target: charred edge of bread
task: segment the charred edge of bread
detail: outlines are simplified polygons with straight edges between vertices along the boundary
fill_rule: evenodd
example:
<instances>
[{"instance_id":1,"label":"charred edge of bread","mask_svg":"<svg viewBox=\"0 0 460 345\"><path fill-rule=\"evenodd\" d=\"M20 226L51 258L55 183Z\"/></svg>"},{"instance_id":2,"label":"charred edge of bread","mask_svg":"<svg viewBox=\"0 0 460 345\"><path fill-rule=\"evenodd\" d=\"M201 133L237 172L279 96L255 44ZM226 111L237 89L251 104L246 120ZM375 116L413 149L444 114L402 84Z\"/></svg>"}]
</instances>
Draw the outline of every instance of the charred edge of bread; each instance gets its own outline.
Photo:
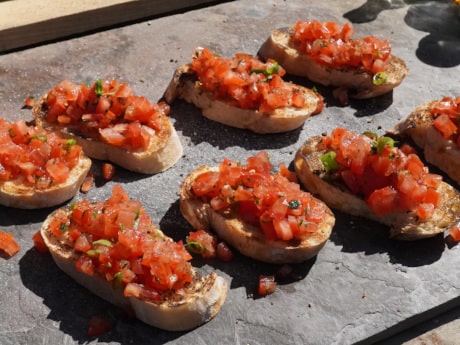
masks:
<instances>
[{"instance_id":1,"label":"charred edge of bread","mask_svg":"<svg viewBox=\"0 0 460 345\"><path fill-rule=\"evenodd\" d=\"M147 324L167 331L186 331L197 327L211 320L220 310L226 300L228 285L225 279L219 276L214 272L202 277L195 274L194 283L187 288L185 294L164 293L161 301L156 301L124 296L122 288L114 288L111 283L97 275L91 276L77 270L75 264L79 256L69 244L55 236L49 229L50 221L60 213L68 213L68 210L61 208L52 213L45 221L41 228L41 234L57 266L79 284L101 298L120 308L134 313L137 318Z\"/></svg>"},{"instance_id":2,"label":"charred edge of bread","mask_svg":"<svg viewBox=\"0 0 460 345\"><path fill-rule=\"evenodd\" d=\"M189 103L193 104L202 111L203 116L211 120L230 126L238 128L247 129L259 134L287 132L301 127L310 116L317 113L321 103L321 100L316 93L309 89L299 85L295 85L304 93L306 99L306 103L304 107L300 108L288 107L274 110L271 114L264 114L260 113L256 110L239 108L236 104L232 104L228 102L214 99L212 92L201 89L195 73L191 70L191 65L187 64L177 69L163 96L167 103L172 104L174 100L179 98Z\"/></svg>"},{"instance_id":3,"label":"charred edge of bread","mask_svg":"<svg viewBox=\"0 0 460 345\"><path fill-rule=\"evenodd\" d=\"M344 68L336 69L325 66L315 61L299 51L298 44L291 39L291 33L294 29L290 27L273 30L270 36L263 44L259 50L258 55L264 60L271 58L275 60L290 74L306 78L322 85L348 89L350 97L357 99L366 99L376 97L385 94L389 92L399 85L408 74L408 69L404 61L395 55L391 55L389 66L386 71L387 78L385 82L378 85L374 84L373 80L374 74L361 67L357 68Z\"/></svg>"},{"instance_id":4,"label":"charred edge of bread","mask_svg":"<svg viewBox=\"0 0 460 345\"><path fill-rule=\"evenodd\" d=\"M409 137L418 147L422 149L426 161L436 166L449 176L455 182L460 185L460 150L455 142L451 140L446 140L440 132L433 127L433 118L431 114L431 110L439 101L435 100L424 103L415 108L405 120L396 125L390 133L404 137Z\"/></svg>"},{"instance_id":5,"label":"charred edge of bread","mask_svg":"<svg viewBox=\"0 0 460 345\"><path fill-rule=\"evenodd\" d=\"M326 148L322 145L322 136L309 138L302 147L297 151L294 162L296 173L303 186L333 209L352 215L361 217L382 223L390 228L390 238L401 240L415 240L432 237L449 229L458 219L460 215L460 196L457 190L443 181L438 190L442 200L431 217L425 220L420 220L414 212L394 212L381 216L376 215L362 198L355 195L340 181L328 181L326 173L320 159L321 155L326 152Z\"/></svg>"},{"instance_id":6,"label":"charred edge of bread","mask_svg":"<svg viewBox=\"0 0 460 345\"><path fill-rule=\"evenodd\" d=\"M58 205L70 199L75 196L89 171L91 166L91 160L83 153L81 152L78 163L69 173L69 177L65 182L59 183L53 183L48 187L44 189L37 189L34 185L26 184L20 181L5 181L0 183L0 204L4 206L25 209L34 209L50 207Z\"/></svg>"},{"instance_id":7,"label":"charred edge of bread","mask_svg":"<svg viewBox=\"0 0 460 345\"><path fill-rule=\"evenodd\" d=\"M133 151L118 147L93 139L82 136L76 126L68 127L57 125L46 121L46 101L47 95L44 95L38 103L34 107L32 111L34 117L37 124L45 129L59 132L61 136L75 139L78 144L83 147L84 152L91 158L110 161L130 171L146 174L155 174L166 170L173 166L180 158L183 153L183 148L178 135L174 127L167 116L162 116L161 120L162 128L152 136L148 148L144 150Z\"/></svg>"},{"instance_id":8,"label":"charred edge of bread","mask_svg":"<svg viewBox=\"0 0 460 345\"><path fill-rule=\"evenodd\" d=\"M192 189L192 184L196 177L205 172L210 170L217 169L206 166L202 166L194 171L185 178L180 188L180 208L184 217L194 228L212 230L223 240L235 248L244 255L263 262L278 264L289 263L298 263L306 261L317 255L329 238L335 223L335 218L331 211L328 209L324 219L319 226L318 231L302 239L294 239L289 241L277 240L268 240L259 227L244 222L234 211L218 212L214 211L209 204L201 199L194 196Z\"/></svg>"}]
</instances>

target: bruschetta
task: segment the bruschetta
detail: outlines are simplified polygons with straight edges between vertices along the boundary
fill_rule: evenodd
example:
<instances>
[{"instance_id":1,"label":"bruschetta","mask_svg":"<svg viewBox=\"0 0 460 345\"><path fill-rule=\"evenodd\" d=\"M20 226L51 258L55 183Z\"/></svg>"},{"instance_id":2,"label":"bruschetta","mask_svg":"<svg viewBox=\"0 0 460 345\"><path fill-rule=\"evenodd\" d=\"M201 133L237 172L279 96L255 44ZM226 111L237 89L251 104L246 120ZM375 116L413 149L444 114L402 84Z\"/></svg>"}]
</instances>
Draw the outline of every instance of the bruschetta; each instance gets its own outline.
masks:
<instances>
[{"instance_id":1,"label":"bruschetta","mask_svg":"<svg viewBox=\"0 0 460 345\"><path fill-rule=\"evenodd\" d=\"M91 167L91 161L83 152L81 147L73 139L64 139L53 133L49 133L40 127L26 123L24 119L13 122L9 122L0 118L0 205L17 208L28 209L44 208L58 205L74 197Z\"/></svg>"},{"instance_id":2,"label":"bruschetta","mask_svg":"<svg viewBox=\"0 0 460 345\"><path fill-rule=\"evenodd\" d=\"M406 119L397 125L393 133L404 136L408 136L414 141L417 146L423 150L426 161L438 167L443 171L458 184L460 185L460 147L459 126L458 119L460 115L460 96L455 98L446 96L439 100L430 101L416 107Z\"/></svg>"},{"instance_id":3,"label":"bruschetta","mask_svg":"<svg viewBox=\"0 0 460 345\"><path fill-rule=\"evenodd\" d=\"M460 214L460 196L457 190L442 180L442 176L430 172L410 146L404 145L399 148L394 145L393 139L373 133L358 134L343 128L337 128L328 135L310 137L296 153L294 163L297 176L303 186L323 201L331 208L348 214L365 218L387 225L390 229L390 238L402 240L414 240L431 237L443 232L456 223Z\"/></svg>"},{"instance_id":4,"label":"bruschetta","mask_svg":"<svg viewBox=\"0 0 460 345\"><path fill-rule=\"evenodd\" d=\"M166 170L175 164L181 157L183 150L180 140L168 116L170 109L168 105L162 102L158 103L152 103L143 96L136 96L129 84L112 80L98 80L90 86L74 83L68 80L64 80L46 93L34 106L32 111L37 123L45 128L58 131L66 137L75 139L83 148L85 153L91 158L110 161L128 170L140 173L153 174Z\"/></svg>"},{"instance_id":5,"label":"bruschetta","mask_svg":"<svg viewBox=\"0 0 460 345\"><path fill-rule=\"evenodd\" d=\"M296 24L288 28L275 29L261 47L258 54L262 60L273 59L279 62L288 74L305 77L314 82L322 85L335 87L338 94L346 92L347 96L357 99L365 99L375 97L389 92L400 84L408 73L408 69L404 61L391 53L391 46L389 41L372 36L361 38L352 38L354 29L347 23L342 26L334 22L320 22L316 20L307 22L298 20Z\"/></svg>"},{"instance_id":6,"label":"bruschetta","mask_svg":"<svg viewBox=\"0 0 460 345\"><path fill-rule=\"evenodd\" d=\"M206 118L229 126L251 130L256 133L277 133L290 131L301 127L310 115L320 113L324 106L323 99L318 93L305 87L286 82L281 78L285 73L284 69L275 61L268 61L263 63L251 55L240 53L231 58L224 58L216 55L204 48L197 48L193 56L192 62L177 69L164 94L164 99L171 105L177 97L197 106Z\"/></svg>"},{"instance_id":7,"label":"bruschetta","mask_svg":"<svg viewBox=\"0 0 460 345\"><path fill-rule=\"evenodd\" d=\"M247 159L247 164L241 164L227 158L216 167L202 166L190 173L183 182L180 189L180 208L184 217L194 228L214 231L218 237L244 255L260 261L279 264L303 262L317 255L329 238L335 222L335 217L325 204L308 193L301 190L299 184L289 179L295 178L294 173L284 169L274 175L270 173L272 167L267 152L263 151Z\"/></svg>"},{"instance_id":8,"label":"bruschetta","mask_svg":"<svg viewBox=\"0 0 460 345\"><path fill-rule=\"evenodd\" d=\"M58 209L47 217L40 230L42 238L58 267L80 284L98 296L132 313L140 320L155 327L170 331L181 331L193 329L210 320L218 313L224 303L227 293L227 281L214 273L204 276L199 276L190 263L191 256L181 241L175 242L154 225L139 201L132 200L121 186L117 184L113 188L112 195L105 201L91 203L85 199L80 200L68 207Z\"/></svg>"}]
</instances>

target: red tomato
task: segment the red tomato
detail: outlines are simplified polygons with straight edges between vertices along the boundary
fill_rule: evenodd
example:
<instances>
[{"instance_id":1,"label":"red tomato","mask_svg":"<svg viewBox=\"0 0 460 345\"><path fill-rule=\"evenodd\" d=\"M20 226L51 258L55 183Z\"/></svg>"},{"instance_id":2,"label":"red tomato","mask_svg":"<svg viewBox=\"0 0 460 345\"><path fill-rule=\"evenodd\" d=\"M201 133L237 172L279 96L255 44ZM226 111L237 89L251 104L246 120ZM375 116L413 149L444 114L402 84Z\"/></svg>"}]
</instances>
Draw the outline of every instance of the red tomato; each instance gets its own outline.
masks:
<instances>
[{"instance_id":1,"label":"red tomato","mask_svg":"<svg viewBox=\"0 0 460 345\"><path fill-rule=\"evenodd\" d=\"M102 168L102 175L105 181L106 180L110 180L114 177L115 171L115 167L113 164L109 163L103 163Z\"/></svg>"},{"instance_id":2,"label":"red tomato","mask_svg":"<svg viewBox=\"0 0 460 345\"><path fill-rule=\"evenodd\" d=\"M192 185L192 190L195 195L206 199L215 211L226 211L232 208L244 221L258 226L267 238L272 239L288 240L306 235L290 225L297 221L300 216L304 217L307 222L318 223L322 221L326 209L319 201L312 198L310 194L302 191L297 183L291 180L296 180L285 166L281 165L280 173L271 174L272 167L268 155L264 150L248 158L246 164L241 164L225 158L220 164L218 171L206 172L197 177ZM292 221L288 223L288 216L295 217ZM316 227L311 226L309 229L311 234Z\"/></svg>"},{"instance_id":3,"label":"red tomato","mask_svg":"<svg viewBox=\"0 0 460 345\"><path fill-rule=\"evenodd\" d=\"M232 260L233 258L233 253L229 247L225 242L219 242L217 245L216 250L216 254L217 258L223 261L225 261L227 262Z\"/></svg>"},{"instance_id":4,"label":"red tomato","mask_svg":"<svg viewBox=\"0 0 460 345\"><path fill-rule=\"evenodd\" d=\"M213 92L215 98L236 104L243 109L255 109L262 113L268 113L276 109L288 106L303 107L306 101L304 95L291 84L281 80L286 71L271 59L264 63L249 54L237 53L234 57L225 59L204 48L199 48L193 53L192 68L201 83L203 89Z\"/></svg>"},{"instance_id":5,"label":"red tomato","mask_svg":"<svg viewBox=\"0 0 460 345\"><path fill-rule=\"evenodd\" d=\"M343 128L336 128L330 135L323 138L322 143L326 148L326 152L335 152L335 162L338 166L333 176L342 180L352 193L362 196L374 212L380 216L391 212L406 211L413 211L422 219L428 218L439 202L440 197L437 188L442 180L441 176L430 174L428 169L410 147L405 146L401 149L394 147L394 141L388 137L380 137L369 134L362 135L356 134Z\"/></svg>"},{"instance_id":6,"label":"red tomato","mask_svg":"<svg viewBox=\"0 0 460 345\"><path fill-rule=\"evenodd\" d=\"M291 38L298 44L303 52L314 60L333 68L342 68L350 66L355 67L361 66L374 73L377 73L385 70L389 62L391 51L391 47L389 42L385 40L380 40L373 36L355 39L351 38L353 33L353 29L351 25L347 23L342 27L336 23L332 22L320 22L315 20L310 22L297 21Z\"/></svg>"},{"instance_id":7,"label":"red tomato","mask_svg":"<svg viewBox=\"0 0 460 345\"><path fill-rule=\"evenodd\" d=\"M458 223L457 223L449 230L449 234L455 242L460 242L460 224Z\"/></svg>"},{"instance_id":8,"label":"red tomato","mask_svg":"<svg viewBox=\"0 0 460 345\"><path fill-rule=\"evenodd\" d=\"M40 230L39 230L33 235L32 239L34 244L34 248L39 252L41 253L45 253L49 251L48 248L45 243L41 234Z\"/></svg>"},{"instance_id":9,"label":"red tomato","mask_svg":"<svg viewBox=\"0 0 460 345\"><path fill-rule=\"evenodd\" d=\"M15 240L13 235L9 233L0 230L0 249L6 253L10 257L14 255L18 252L20 248L16 241Z\"/></svg>"},{"instance_id":10,"label":"red tomato","mask_svg":"<svg viewBox=\"0 0 460 345\"><path fill-rule=\"evenodd\" d=\"M216 257L216 253L217 241L216 237L204 230L199 229L193 232L190 232L188 236L186 241L188 250L193 253L199 254L204 258L212 258Z\"/></svg>"},{"instance_id":11,"label":"red tomato","mask_svg":"<svg viewBox=\"0 0 460 345\"><path fill-rule=\"evenodd\" d=\"M103 318L99 316L96 315L91 317L88 328L87 334L92 337L95 336L99 336L105 333L111 329L113 325L112 324L112 323Z\"/></svg>"},{"instance_id":12,"label":"red tomato","mask_svg":"<svg viewBox=\"0 0 460 345\"><path fill-rule=\"evenodd\" d=\"M73 244L73 249L79 256L76 265L76 269L89 275L97 274L103 277L115 287L128 288L124 295L131 295L140 294L144 298L158 299L162 292L167 291L173 292L182 289L193 281L193 270L190 262L191 256L185 248L182 242L175 242L167 238L152 225L151 219L139 201L131 200L126 192L119 184L113 186L112 194L106 201L91 203L85 199L79 200L74 204L69 212L64 211L56 217L56 224L49 225L56 236L67 243Z\"/></svg>"},{"instance_id":13,"label":"red tomato","mask_svg":"<svg viewBox=\"0 0 460 345\"><path fill-rule=\"evenodd\" d=\"M261 296L265 296L274 293L276 289L277 285L274 275L261 275L259 276L258 285L258 294Z\"/></svg>"},{"instance_id":14,"label":"red tomato","mask_svg":"<svg viewBox=\"0 0 460 345\"><path fill-rule=\"evenodd\" d=\"M120 83L115 80L96 81L91 87L74 84L66 79L49 91L45 105L47 120L64 126L69 125L80 126L80 133L85 135L108 143L115 146L121 146L133 149L143 149L149 144L150 138L156 131L160 131L162 126L162 116L167 116L170 110L168 105L150 103L145 97L137 96L132 92L132 88L125 83ZM128 125L135 122L139 125L129 129L121 125ZM152 130L139 132L140 127L148 127Z\"/></svg>"}]
</instances>

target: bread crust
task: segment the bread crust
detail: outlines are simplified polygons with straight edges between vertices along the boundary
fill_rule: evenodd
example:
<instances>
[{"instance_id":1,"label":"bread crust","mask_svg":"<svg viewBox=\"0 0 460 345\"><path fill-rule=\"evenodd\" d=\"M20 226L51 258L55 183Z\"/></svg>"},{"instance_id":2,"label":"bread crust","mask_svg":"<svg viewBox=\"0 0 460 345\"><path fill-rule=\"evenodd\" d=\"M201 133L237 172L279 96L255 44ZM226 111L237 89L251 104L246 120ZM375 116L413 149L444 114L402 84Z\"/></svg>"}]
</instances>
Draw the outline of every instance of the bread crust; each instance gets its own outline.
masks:
<instances>
[{"instance_id":1,"label":"bread crust","mask_svg":"<svg viewBox=\"0 0 460 345\"><path fill-rule=\"evenodd\" d=\"M91 276L77 270L75 264L79 256L68 243L54 235L50 230L50 222L61 213L69 213L68 209L60 208L47 217L40 230L42 237L52 256L57 266L81 285L96 295L120 308L133 312L138 319L149 325L170 331L186 331L197 327L213 318L219 311L226 300L228 285L225 279L213 272L203 277L195 275L193 285L188 288L184 297L172 294L164 294L162 301L155 301L124 296L122 288L115 288L104 278L97 275ZM158 235L162 233L158 229Z\"/></svg>"},{"instance_id":2,"label":"bread crust","mask_svg":"<svg viewBox=\"0 0 460 345\"><path fill-rule=\"evenodd\" d=\"M460 150L457 144L451 140L446 140L439 131L433 127L433 117L430 110L440 101L434 100L422 104L415 108L407 118L396 126L391 132L396 135L409 136L415 143L419 147L423 150L426 161L436 166L443 171L460 186Z\"/></svg>"},{"instance_id":3,"label":"bread crust","mask_svg":"<svg viewBox=\"0 0 460 345\"><path fill-rule=\"evenodd\" d=\"M151 137L148 149L133 151L118 147L99 141L81 136L78 132L76 128L66 127L51 123L46 120L46 104L47 94L45 94L40 101L35 104L32 110L33 115L37 124L49 130L53 130L59 132L61 136L75 139L89 157L96 159L110 161L128 170L140 173L149 174L155 174L166 170L171 167L179 160L183 153L183 148L178 135L174 127L167 116L162 115L161 122L161 130Z\"/></svg>"},{"instance_id":4,"label":"bread crust","mask_svg":"<svg viewBox=\"0 0 460 345\"><path fill-rule=\"evenodd\" d=\"M182 99L189 103L193 104L201 110L203 116L211 120L230 126L238 128L247 129L259 134L287 132L301 127L309 117L320 109L322 101L315 92L302 86L297 86L304 94L306 101L305 107L299 108L290 107L273 110L271 114L263 114L256 110L250 109L243 109L222 100L214 99L212 92L201 89L197 80L196 74L192 71L190 63L177 69L163 96L167 103L172 104L178 98Z\"/></svg>"},{"instance_id":5,"label":"bread crust","mask_svg":"<svg viewBox=\"0 0 460 345\"><path fill-rule=\"evenodd\" d=\"M417 240L434 236L447 230L458 221L460 214L460 195L456 189L443 181L438 189L441 200L433 215L429 218L422 221L412 212L394 212L381 216L376 215L362 198L355 195L340 181L332 183L325 180L326 172L320 159L321 155L327 152L326 148L322 145L322 136L316 136L308 139L296 153L294 161L295 170L299 180L305 188L322 200L331 208L348 214L365 218L387 225L390 229L390 238L401 240Z\"/></svg>"},{"instance_id":6,"label":"bread crust","mask_svg":"<svg viewBox=\"0 0 460 345\"><path fill-rule=\"evenodd\" d=\"M335 218L331 211L328 209L325 217L318 227L318 231L301 240L295 239L290 241L276 240L268 240L262 232L260 228L245 222L234 212L229 211L223 212L217 212L211 208L209 204L193 195L192 187L193 181L204 172L217 169L216 167L210 167L205 165L198 168L189 174L184 180L180 188L180 210L187 221L196 229L214 230L219 237L245 255L260 261L277 264L290 263L298 263L303 262L317 255L330 236L333 227L335 223Z\"/></svg>"},{"instance_id":7,"label":"bread crust","mask_svg":"<svg viewBox=\"0 0 460 345\"><path fill-rule=\"evenodd\" d=\"M348 68L334 69L320 64L298 50L298 46L291 38L292 27L287 28L282 28L273 30L270 36L262 45L258 53L261 58L265 60L269 58L273 59L279 63L286 71L289 74L307 78L311 81L318 83L325 86L339 87L344 88L349 90L349 96L356 99L364 99L376 97L389 92L401 83L408 73L408 69L403 60L394 55L391 55L389 66L385 72L387 76L386 81L379 85L373 83L373 74L363 68Z\"/></svg>"},{"instance_id":8,"label":"bread crust","mask_svg":"<svg viewBox=\"0 0 460 345\"><path fill-rule=\"evenodd\" d=\"M54 184L45 189L38 189L33 185L25 184L19 181L4 181L0 182L0 204L4 206L25 209L34 209L50 207L58 205L74 197L78 191L91 166L91 160L83 153L81 153L78 163L70 172L68 178L65 182Z\"/></svg>"}]
</instances>

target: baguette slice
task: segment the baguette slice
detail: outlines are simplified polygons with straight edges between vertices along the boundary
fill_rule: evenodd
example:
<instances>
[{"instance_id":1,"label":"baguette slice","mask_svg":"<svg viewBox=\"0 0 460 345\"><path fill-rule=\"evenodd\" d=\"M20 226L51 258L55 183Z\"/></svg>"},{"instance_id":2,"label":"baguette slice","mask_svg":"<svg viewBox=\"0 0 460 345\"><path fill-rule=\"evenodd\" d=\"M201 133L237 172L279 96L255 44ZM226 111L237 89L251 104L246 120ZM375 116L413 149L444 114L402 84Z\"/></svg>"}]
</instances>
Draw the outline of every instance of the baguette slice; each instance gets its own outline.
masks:
<instances>
[{"instance_id":1,"label":"baguette slice","mask_svg":"<svg viewBox=\"0 0 460 345\"><path fill-rule=\"evenodd\" d=\"M395 129L390 132L396 135L408 136L414 141L417 146L423 150L426 161L436 166L443 171L458 184L460 184L460 150L455 142L451 140L446 140L440 132L433 127L433 123L434 119L430 111L439 101L433 100L420 105L413 110L407 119L396 125Z\"/></svg>"},{"instance_id":2,"label":"baguette slice","mask_svg":"<svg viewBox=\"0 0 460 345\"><path fill-rule=\"evenodd\" d=\"M220 238L235 248L244 255L263 262L278 264L303 262L317 255L330 236L336 219L328 208L325 218L319 225L317 232L301 240L294 239L289 241L267 239L260 228L245 222L233 211L218 212L212 209L210 205L194 195L192 189L193 181L200 175L208 171L217 170L217 167L201 166L187 176L180 187L180 208L183 215L190 224L196 229L214 230Z\"/></svg>"},{"instance_id":3,"label":"baguette slice","mask_svg":"<svg viewBox=\"0 0 460 345\"><path fill-rule=\"evenodd\" d=\"M64 182L58 184L54 184L46 189L38 189L33 186L23 184L17 181L4 181L0 182L0 205L17 208L26 209L34 209L50 207L58 205L70 199L75 196L89 171L91 166L91 161L86 155L82 154L77 165L71 170L69 178Z\"/></svg>"},{"instance_id":4,"label":"baguette slice","mask_svg":"<svg viewBox=\"0 0 460 345\"><path fill-rule=\"evenodd\" d=\"M309 89L302 86L296 86L301 90L305 97L306 101L304 107L300 108L290 107L277 109L268 114L263 114L256 110L250 109L243 109L224 101L214 98L213 93L202 89L197 81L197 77L191 68L191 64L186 64L176 70L164 94L164 98L168 104L171 104L178 98L182 99L189 103L193 104L201 110L203 116L211 120L230 126L238 128L247 129L260 134L287 132L301 127L310 116L319 112L322 107L322 101L316 93Z\"/></svg>"},{"instance_id":5,"label":"baguette slice","mask_svg":"<svg viewBox=\"0 0 460 345\"><path fill-rule=\"evenodd\" d=\"M291 38L291 33L294 28L280 28L272 31L270 37L264 42L257 54L264 60L270 58L278 61L288 74L305 77L312 81L325 86L330 86L349 90L349 96L356 99L366 99L375 97L389 92L401 83L408 73L408 69L404 61L396 56L392 55L388 68L385 72L387 78L384 83L377 85L373 82L374 74L362 68L348 68L334 69L320 64L298 50L298 46Z\"/></svg>"},{"instance_id":6,"label":"baguette slice","mask_svg":"<svg viewBox=\"0 0 460 345\"><path fill-rule=\"evenodd\" d=\"M225 280L214 272L204 277L195 276L193 285L187 288L185 295L179 295L171 293L165 294L159 302L132 297L125 297L121 288L115 288L104 278L97 275L90 276L77 270L75 266L80 254L64 241L55 236L50 230L50 223L57 217L70 211L62 208L55 211L46 218L40 230L43 239L58 267L81 285L99 297L123 309L134 313L137 318L149 325L170 331L186 331L197 327L213 318L221 308L225 301L227 293L227 284ZM162 235L161 231L157 229L156 235Z\"/></svg>"},{"instance_id":7,"label":"baguette slice","mask_svg":"<svg viewBox=\"0 0 460 345\"><path fill-rule=\"evenodd\" d=\"M40 127L22 120L12 123L0 119L1 134L4 140L0 146L0 156L5 165L2 169L4 175L15 179L1 179L0 184L0 205L24 209L31 209L44 208L58 205L70 199L77 193L91 166L91 161L80 148L75 147L78 151L78 157L69 150L63 150L61 146L57 147L54 145L63 145L68 143L58 137L49 137L47 132ZM56 164L57 153L63 154L62 158L66 159L67 152L71 154L72 168L65 175L67 179L60 181L62 177L56 176L56 168L61 172L61 167ZM31 179L40 183L39 176L51 179L51 183L45 187L41 188L35 183L27 182ZM15 142L13 138L21 138ZM18 177L14 174L21 172ZM79 159L74 164L75 158ZM7 166L12 165L10 170ZM10 176L11 169L13 172Z\"/></svg>"},{"instance_id":8,"label":"baguette slice","mask_svg":"<svg viewBox=\"0 0 460 345\"><path fill-rule=\"evenodd\" d=\"M47 93L33 107L32 112L37 124L47 129L57 131L64 137L75 139L79 145L83 147L84 152L91 158L110 161L130 171L147 174L155 174L166 170L174 165L182 156L183 150L178 134L167 116L163 115L161 120L162 126L161 131L157 132L151 137L149 147L144 150L133 151L111 145L107 143L82 136L76 127L66 127L51 123L46 120L46 107Z\"/></svg>"},{"instance_id":9,"label":"baguette slice","mask_svg":"<svg viewBox=\"0 0 460 345\"><path fill-rule=\"evenodd\" d=\"M326 172L320 158L327 151L323 145L321 136L316 136L308 139L301 148L297 151L294 162L296 172L299 179L305 188L325 202L331 208L348 214L365 218L387 225L390 229L390 238L401 240L415 240L434 236L447 230L458 221L460 214L460 193L448 184L443 181L438 189L441 198L440 203L431 217L422 221L412 212L394 212L381 216L376 215L362 198L352 194L346 186L340 182L330 183L324 179Z\"/></svg>"}]
</instances>

